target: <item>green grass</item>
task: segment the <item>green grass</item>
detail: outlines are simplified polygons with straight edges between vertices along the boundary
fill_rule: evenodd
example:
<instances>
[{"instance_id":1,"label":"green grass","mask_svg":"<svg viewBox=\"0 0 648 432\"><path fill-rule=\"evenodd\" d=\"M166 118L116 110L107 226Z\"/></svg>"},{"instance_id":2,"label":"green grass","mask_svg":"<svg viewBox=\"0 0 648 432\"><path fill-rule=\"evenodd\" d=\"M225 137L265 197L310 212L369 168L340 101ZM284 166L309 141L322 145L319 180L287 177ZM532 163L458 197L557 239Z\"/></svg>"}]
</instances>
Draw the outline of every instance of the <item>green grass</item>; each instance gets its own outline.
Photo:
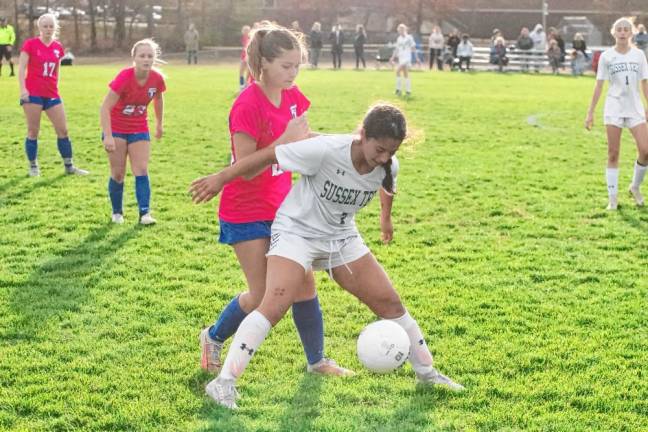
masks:
<instances>
[{"instance_id":1,"label":"green grass","mask_svg":"<svg viewBox=\"0 0 648 432\"><path fill-rule=\"evenodd\" d=\"M28 179L23 149L25 130L15 81L3 76L0 85L0 430L49 431L77 430L150 431L421 431L452 430L635 431L648 429L647 248L648 212L635 208L624 194L619 212L607 213L604 174L606 147L599 109L595 131L587 134L582 125L594 82L589 78L483 74L413 73L414 98L397 102L406 110L412 137L400 152L401 172L394 212L395 240L390 246L380 245L377 201L358 216L359 227L424 331L440 369L466 385L464 394L415 388L411 366L382 377L363 371L355 355L355 337L375 317L363 306L320 274L317 278L324 314L328 355L360 373L352 379L321 379L304 374L304 355L289 316L274 329L240 382L240 410L234 414L212 404L202 390L210 377L199 369L198 333L245 284L231 249L217 244L216 202L194 207L186 194L190 180L223 167L229 160L227 116L238 80L234 68L167 66L166 137L154 143L150 169L156 227L138 227L132 177L126 178L125 226L110 225L107 193L108 165L99 138L98 107L118 66L64 68L62 87L77 164L93 173L89 178L63 177L51 125L43 119L39 152L43 177ZM389 72L302 71L298 83L313 103L308 118L317 131L347 132L356 127L369 104L380 99L392 100L393 76ZM635 146L625 135L623 143L620 187L624 190L630 179Z\"/></svg>"}]
</instances>

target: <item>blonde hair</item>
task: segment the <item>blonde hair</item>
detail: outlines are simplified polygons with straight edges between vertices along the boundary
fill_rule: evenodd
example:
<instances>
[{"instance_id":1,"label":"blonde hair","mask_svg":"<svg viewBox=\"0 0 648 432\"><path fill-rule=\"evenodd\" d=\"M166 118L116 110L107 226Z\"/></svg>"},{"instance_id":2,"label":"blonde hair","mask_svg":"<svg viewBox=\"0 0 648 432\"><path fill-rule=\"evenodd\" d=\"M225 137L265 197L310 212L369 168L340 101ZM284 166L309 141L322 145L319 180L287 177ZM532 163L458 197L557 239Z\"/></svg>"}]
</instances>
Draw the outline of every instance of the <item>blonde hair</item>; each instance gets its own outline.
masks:
<instances>
[{"instance_id":1,"label":"blonde hair","mask_svg":"<svg viewBox=\"0 0 648 432\"><path fill-rule=\"evenodd\" d=\"M405 31L406 34L408 30L408 29L406 25L403 23L402 23L397 26L397 30L401 29L402 27Z\"/></svg>"},{"instance_id":2,"label":"blonde hair","mask_svg":"<svg viewBox=\"0 0 648 432\"><path fill-rule=\"evenodd\" d=\"M42 22L48 18L52 20L54 27L54 32L52 36L52 39L57 39L60 31L60 27L59 22L55 15L51 13L47 13L40 16L37 21L37 26L39 27L39 31L40 31L40 27Z\"/></svg>"},{"instance_id":3,"label":"blonde hair","mask_svg":"<svg viewBox=\"0 0 648 432\"><path fill-rule=\"evenodd\" d=\"M168 63L160 59L162 53L161 49L158 43L151 38L145 38L134 43L134 44L131 50L131 57L135 57L137 50L140 46L148 45L153 51L153 65L152 69L164 76L162 72L156 65L164 64Z\"/></svg>"},{"instance_id":4,"label":"blonde hair","mask_svg":"<svg viewBox=\"0 0 648 432\"><path fill-rule=\"evenodd\" d=\"M321 23L319 22L314 22L314 23L312 27L312 31L321 31Z\"/></svg>"},{"instance_id":5,"label":"blonde hair","mask_svg":"<svg viewBox=\"0 0 648 432\"><path fill-rule=\"evenodd\" d=\"M250 71L255 80L261 79L262 69L262 59L272 62L285 51L289 51L295 49L299 50L302 60L305 56L306 50L304 42L304 37L302 33L265 21L260 23L259 27L253 30L250 35L250 40L247 47L247 60Z\"/></svg>"},{"instance_id":6,"label":"blonde hair","mask_svg":"<svg viewBox=\"0 0 648 432\"><path fill-rule=\"evenodd\" d=\"M631 32L633 35L637 33L637 30L634 24L634 17L621 17L614 22L610 30L611 35L614 36L615 34L615 29L620 25L624 23L627 23L630 28Z\"/></svg>"}]
</instances>

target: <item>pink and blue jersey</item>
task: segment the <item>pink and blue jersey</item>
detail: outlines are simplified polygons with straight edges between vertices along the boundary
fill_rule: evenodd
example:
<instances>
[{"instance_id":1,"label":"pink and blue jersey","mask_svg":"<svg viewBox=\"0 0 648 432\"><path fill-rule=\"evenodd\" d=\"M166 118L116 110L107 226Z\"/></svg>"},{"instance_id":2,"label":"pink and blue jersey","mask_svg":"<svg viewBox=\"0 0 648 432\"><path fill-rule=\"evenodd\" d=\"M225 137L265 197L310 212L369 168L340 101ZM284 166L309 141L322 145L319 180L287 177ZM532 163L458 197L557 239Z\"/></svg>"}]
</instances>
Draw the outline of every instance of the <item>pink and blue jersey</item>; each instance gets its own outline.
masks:
<instances>
[{"instance_id":1,"label":"pink and blue jersey","mask_svg":"<svg viewBox=\"0 0 648 432\"><path fill-rule=\"evenodd\" d=\"M110 89L119 95L119 99L117 103L113 108L111 112L111 128L113 133L118 133L131 134L148 132L147 113L148 104L153 100L156 95L161 93L166 90L164 79L160 73L152 69L144 85L140 85L136 79L134 66L122 70L109 85Z\"/></svg>"},{"instance_id":2,"label":"pink and blue jersey","mask_svg":"<svg viewBox=\"0 0 648 432\"><path fill-rule=\"evenodd\" d=\"M245 133L257 142L257 150L268 146L277 140L284 132L289 121L293 118L301 115L308 110L311 102L294 86L282 91L281 103L278 108L270 102L256 82L252 82L237 98L230 112L229 125L231 138L232 164L236 162L233 140L234 133ZM238 178L224 186L220 202L219 219L231 223L244 223L273 220L277 210L291 188L291 173L282 171L277 165L272 165L250 181Z\"/></svg>"},{"instance_id":3,"label":"pink and blue jersey","mask_svg":"<svg viewBox=\"0 0 648 432\"><path fill-rule=\"evenodd\" d=\"M30 96L46 98L60 98L58 91L58 83L59 63L64 54L64 47L57 41L53 41L48 45L46 45L37 37L25 41L20 51L29 55L29 59L27 67L27 74L25 80L25 86Z\"/></svg>"}]
</instances>

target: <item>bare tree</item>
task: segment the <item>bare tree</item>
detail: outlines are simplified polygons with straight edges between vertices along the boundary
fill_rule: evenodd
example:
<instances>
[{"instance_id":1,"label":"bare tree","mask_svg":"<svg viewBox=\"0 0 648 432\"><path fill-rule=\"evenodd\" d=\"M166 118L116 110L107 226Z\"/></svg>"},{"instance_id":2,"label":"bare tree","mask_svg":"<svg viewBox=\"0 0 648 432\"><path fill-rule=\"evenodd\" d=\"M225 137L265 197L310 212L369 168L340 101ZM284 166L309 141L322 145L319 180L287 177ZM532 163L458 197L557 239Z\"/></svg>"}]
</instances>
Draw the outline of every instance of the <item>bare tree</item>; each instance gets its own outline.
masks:
<instances>
[{"instance_id":1,"label":"bare tree","mask_svg":"<svg viewBox=\"0 0 648 432\"><path fill-rule=\"evenodd\" d=\"M87 0L87 5L88 15L90 23L90 47L92 51L96 51L97 47L96 20L96 13L95 0Z\"/></svg>"},{"instance_id":2,"label":"bare tree","mask_svg":"<svg viewBox=\"0 0 648 432\"><path fill-rule=\"evenodd\" d=\"M115 25L113 35L113 39L114 47L118 48L122 48L126 36L125 27L125 14L126 16L125 6L126 0L112 0L112 10L113 16L115 20Z\"/></svg>"}]
</instances>

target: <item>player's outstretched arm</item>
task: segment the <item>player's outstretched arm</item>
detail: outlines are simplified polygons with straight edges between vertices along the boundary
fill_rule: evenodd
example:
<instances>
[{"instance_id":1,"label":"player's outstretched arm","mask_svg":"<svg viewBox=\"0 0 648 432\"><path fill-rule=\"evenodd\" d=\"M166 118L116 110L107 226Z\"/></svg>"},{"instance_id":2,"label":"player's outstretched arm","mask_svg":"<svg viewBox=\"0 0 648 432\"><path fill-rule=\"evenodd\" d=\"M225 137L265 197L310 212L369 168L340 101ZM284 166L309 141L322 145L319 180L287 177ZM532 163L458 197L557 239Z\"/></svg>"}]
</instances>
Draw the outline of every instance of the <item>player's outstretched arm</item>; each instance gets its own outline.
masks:
<instances>
[{"instance_id":1,"label":"player's outstretched arm","mask_svg":"<svg viewBox=\"0 0 648 432\"><path fill-rule=\"evenodd\" d=\"M604 81L605 80L597 80L592 98L587 114L585 122L585 127L587 130L591 130L593 123L593 118L595 109L598 102L600 98Z\"/></svg>"},{"instance_id":2,"label":"player's outstretched arm","mask_svg":"<svg viewBox=\"0 0 648 432\"><path fill-rule=\"evenodd\" d=\"M277 162L274 145L257 151L250 155L239 160L235 163L219 172L193 181L189 190L195 204L209 201L219 193L225 185L237 177L246 176L252 173L257 172L269 165Z\"/></svg>"},{"instance_id":3,"label":"player's outstretched arm","mask_svg":"<svg viewBox=\"0 0 648 432\"><path fill-rule=\"evenodd\" d=\"M381 238L384 243L389 243L393 238L393 227L391 219L391 214L393 199L394 194L390 194L382 188L380 188L380 196L381 214L380 218L381 232Z\"/></svg>"}]
</instances>

